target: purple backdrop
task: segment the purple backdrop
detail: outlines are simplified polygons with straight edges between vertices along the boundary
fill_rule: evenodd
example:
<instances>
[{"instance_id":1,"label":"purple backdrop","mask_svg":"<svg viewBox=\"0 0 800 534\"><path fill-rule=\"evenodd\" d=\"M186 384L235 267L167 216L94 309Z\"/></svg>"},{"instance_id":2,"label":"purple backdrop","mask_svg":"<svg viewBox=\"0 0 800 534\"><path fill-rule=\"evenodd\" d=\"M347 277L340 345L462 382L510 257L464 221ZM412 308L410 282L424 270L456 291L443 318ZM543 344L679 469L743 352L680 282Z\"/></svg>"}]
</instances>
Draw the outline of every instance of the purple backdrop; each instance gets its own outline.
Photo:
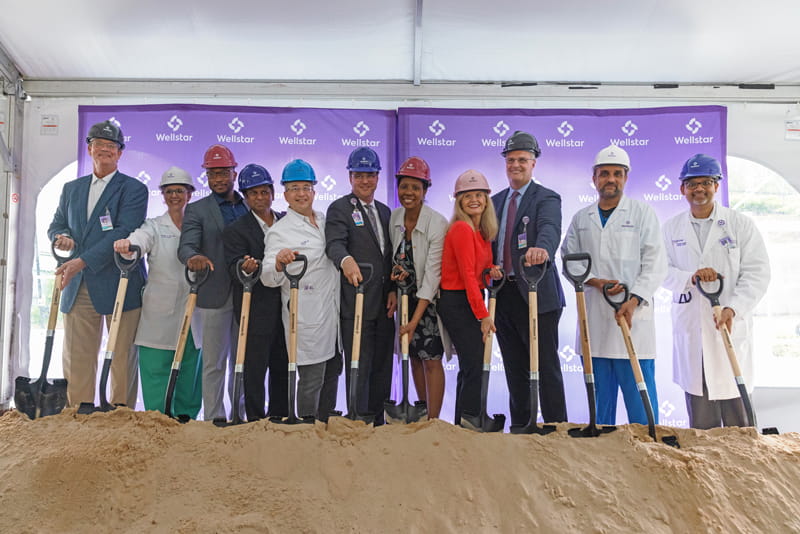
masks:
<instances>
[{"instance_id":1,"label":"purple backdrop","mask_svg":"<svg viewBox=\"0 0 800 534\"><path fill-rule=\"evenodd\" d=\"M332 200L351 191L345 166L348 153L358 146L369 146L377 151L384 165L376 196L392 207L396 206L393 172L401 161L411 155L423 157L431 166L433 184L426 202L449 218L452 213L452 187L456 176L468 168L478 169L487 176L495 192L507 187L503 161L499 155L506 138L517 129L535 134L543 151L535 170L535 180L561 193L563 204L563 232L578 209L596 200L591 178L591 165L596 151L612 143L624 147L631 156L632 168L626 188L627 195L652 203L662 221L687 207L676 178L684 161L697 152L713 155L725 165L726 108L718 106L606 110L441 109L403 108L396 111L177 105L80 106L78 157L80 175L91 171L83 137L91 124L108 119L118 122L125 134L127 146L119 168L147 184L151 191L148 217L165 211L158 190L160 175L171 165L182 167L195 177L196 198L209 194L201 163L205 148L217 142L231 147L241 168L249 162L264 165L278 182L284 163L299 156L313 165L318 177L316 208L324 211ZM682 391L672 383L670 307L671 295L661 288L656 296L658 340L657 378L661 424L684 426L688 425ZM567 302L560 329L562 370L564 374L570 420L578 423L589 420L580 360L575 347L575 304L571 285L564 280ZM499 351L495 345L490 396L490 413L508 413L507 394ZM446 363L447 385L443 419L452 420L456 359ZM727 183L722 181L720 201L727 205ZM286 209L279 190L275 208ZM343 379L338 407L344 407ZM620 402L619 423L627 420ZM399 386L396 379L392 397L397 397Z\"/></svg>"},{"instance_id":2,"label":"purple backdrop","mask_svg":"<svg viewBox=\"0 0 800 534\"><path fill-rule=\"evenodd\" d=\"M489 110L402 108L398 110L398 162L411 155L423 157L430 165L433 184L427 195L428 204L449 218L452 214L454 179L466 169L473 168L485 173L495 193L507 187L504 162L500 153L507 137L517 130L527 131L536 137L543 151L533 174L536 181L558 192L562 197L562 237L576 211L596 200L591 168L596 152L610 144L620 145L630 154L632 168L624 193L653 205L661 221L688 207L680 192L678 175L684 161L698 151L716 157L725 165L726 141L726 108L718 106L601 110L571 109L493 109ZM660 423L675 426L689 426L682 391L672 383L670 293L662 288L656 295L658 352L656 364ZM562 277L567 303L560 325L560 356L567 394L568 415L572 422L588 422L588 410L580 356L575 341L576 307L571 284ZM499 349L495 343L489 401L490 413L508 413L507 392ZM443 415L452 418L456 359L446 364L448 385ZM624 404L619 402L618 422L627 422ZM720 200L727 205L727 183L722 181Z\"/></svg>"}]
</instances>

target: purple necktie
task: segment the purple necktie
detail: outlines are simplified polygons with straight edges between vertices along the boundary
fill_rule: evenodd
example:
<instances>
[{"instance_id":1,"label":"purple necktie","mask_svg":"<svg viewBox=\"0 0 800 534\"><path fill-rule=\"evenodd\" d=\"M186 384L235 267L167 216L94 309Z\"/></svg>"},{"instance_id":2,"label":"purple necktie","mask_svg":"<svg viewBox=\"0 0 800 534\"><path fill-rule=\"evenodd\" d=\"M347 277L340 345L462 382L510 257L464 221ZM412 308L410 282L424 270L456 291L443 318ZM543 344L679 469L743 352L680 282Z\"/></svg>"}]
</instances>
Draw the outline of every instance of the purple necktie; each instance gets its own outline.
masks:
<instances>
[{"instance_id":1,"label":"purple necktie","mask_svg":"<svg viewBox=\"0 0 800 534\"><path fill-rule=\"evenodd\" d=\"M509 274L514 271L512 261L511 251L513 242L514 242L513 237L516 215L517 215L517 199L520 195L518 191L513 191L507 209L506 218L505 237L503 247L503 266L506 273Z\"/></svg>"}]
</instances>

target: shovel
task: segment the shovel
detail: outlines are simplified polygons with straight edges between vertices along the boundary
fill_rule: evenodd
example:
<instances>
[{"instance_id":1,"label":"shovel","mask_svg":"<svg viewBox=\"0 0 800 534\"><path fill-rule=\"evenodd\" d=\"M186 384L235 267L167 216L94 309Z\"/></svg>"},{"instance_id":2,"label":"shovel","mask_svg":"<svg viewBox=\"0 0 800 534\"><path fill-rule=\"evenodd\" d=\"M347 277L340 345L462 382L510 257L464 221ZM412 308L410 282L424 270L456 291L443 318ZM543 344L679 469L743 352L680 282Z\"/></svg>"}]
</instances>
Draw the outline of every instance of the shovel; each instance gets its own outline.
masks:
<instances>
[{"instance_id":1,"label":"shovel","mask_svg":"<svg viewBox=\"0 0 800 534\"><path fill-rule=\"evenodd\" d=\"M579 321L579 327L581 339L581 349L589 411L589 424L584 428L572 428L567 433L572 437L595 437L616 430L616 426L609 425L598 428L596 424L596 398L592 360L584 288L584 283L591 270L591 256L586 252L563 255L563 273L572 283L575 289ZM573 273L569 268L570 262L582 262L587 261L585 270L581 273Z\"/></svg>"},{"instance_id":2,"label":"shovel","mask_svg":"<svg viewBox=\"0 0 800 534\"><path fill-rule=\"evenodd\" d=\"M491 362L493 333L489 332L484 343L484 351L481 393L481 413L477 416L473 416L463 413L461 419L461 426L480 432L502 432L505 422L505 414L496 414L491 418L487 412L488 389L491 369ZM485 285L489 293L489 315L494 321L497 294L506 281L505 272L501 279L494 284L490 275L490 269L485 269L483 273Z\"/></svg>"},{"instance_id":3,"label":"shovel","mask_svg":"<svg viewBox=\"0 0 800 534\"><path fill-rule=\"evenodd\" d=\"M131 260L127 260L118 253L114 252L114 260L120 271L120 279L114 305L111 322L109 329L99 387L100 405L95 407L94 403L82 402L78 409L78 414L88 414L98 411L107 412L116 408L107 401L107 384L122 313L129 279L129 274L138 263L141 258L141 248L135 245L130 245L129 250L135 257Z\"/></svg>"},{"instance_id":4,"label":"shovel","mask_svg":"<svg viewBox=\"0 0 800 534\"><path fill-rule=\"evenodd\" d=\"M535 275L529 279L525 264L525 256L521 255L519 263L519 273L528 285L529 321L529 348L530 368L529 379L530 417L528 423L523 426L512 426L510 430L513 434L535 434L546 435L556 430L555 425L544 425L540 428L537 423L539 394L539 358L538 335L538 313L537 286L544 276L551 263L549 259L535 270Z\"/></svg>"},{"instance_id":5,"label":"shovel","mask_svg":"<svg viewBox=\"0 0 800 534\"><path fill-rule=\"evenodd\" d=\"M352 347L350 377L348 396L349 413L345 416L351 420L359 420L369 425L374 423L375 414L369 413L359 414L357 404L358 384L359 364L361 344L361 336L364 294L366 286L370 281L373 275L374 270L372 264L358 263L359 269L361 270L363 278L356 289L354 328ZM368 274L364 275L365 270Z\"/></svg>"},{"instance_id":6,"label":"shovel","mask_svg":"<svg viewBox=\"0 0 800 534\"><path fill-rule=\"evenodd\" d=\"M274 421L283 424L309 424L314 422L314 416L308 416L300 418L296 416L296 406L297 368L296 360L297 354L297 327L299 282L306 272L308 265L307 256L300 254L295 254L295 260L303 264L301 271L296 274L291 274L288 269L288 264L284 266L284 274L290 283L290 299L289 308L290 314L288 360L288 371L289 417Z\"/></svg>"},{"instance_id":7,"label":"shovel","mask_svg":"<svg viewBox=\"0 0 800 534\"><path fill-rule=\"evenodd\" d=\"M427 415L427 409L426 402L420 400L411 405L408 400L409 380L409 334L404 334L401 338L402 368L402 400L398 403L392 400L388 400L384 404L385 417L388 423L401 424L416 422ZM406 279L397 281L398 288L400 293L401 325L405 326L408 322L408 311L409 303L408 290L414 282L414 277L410 274ZM401 266L395 265L395 272Z\"/></svg>"},{"instance_id":8,"label":"shovel","mask_svg":"<svg viewBox=\"0 0 800 534\"><path fill-rule=\"evenodd\" d=\"M175 416L172 412L172 403L184 352L191 324L191 320L196 303L199 288L204 284L208 277L210 271L207 267L200 271L195 273L194 280L190 277L190 271L187 266L185 270L185 278L189 284L190 290L185 309L175 353L167 386L165 400L165 414L171 417L177 418L180 422L187 422L191 418L187 415L183 414Z\"/></svg>"},{"instance_id":9,"label":"shovel","mask_svg":"<svg viewBox=\"0 0 800 534\"><path fill-rule=\"evenodd\" d=\"M755 414L752 405L751 401L735 351L731 338L731 336L726 324L721 324L720 332L742 401L743 402L748 421L749 426L755 427L757 426ZM710 301L715 318L719 320L722 309L719 298L723 290L723 281L724 277L718 273L718 287L716 291L710 292L704 290L699 279L697 279L696 286L700 293ZM777 428L769 427L762 430L762 434L778 434Z\"/></svg>"},{"instance_id":10,"label":"shovel","mask_svg":"<svg viewBox=\"0 0 800 534\"><path fill-rule=\"evenodd\" d=\"M55 279L51 301L41 373L39 378L34 381L27 377L20 376L15 379L15 389L14 400L17 410L27 415L31 419L60 413L66 405L67 399L67 381L63 379L53 379L52 383L48 382L47 375L51 359L60 299L62 275L58 274ZM51 250L58 267L77 256L77 248L73 248L68 256L61 256L57 254L53 243L51 243Z\"/></svg>"},{"instance_id":11,"label":"shovel","mask_svg":"<svg viewBox=\"0 0 800 534\"><path fill-rule=\"evenodd\" d=\"M244 273L241 267L245 260L239 258L235 269L237 277L243 286L243 290L237 346L237 351L234 372L234 380L232 418L231 422L214 422L215 425L221 427L241 424L245 421L241 418L239 400L242 396L243 382L243 370L244 366L252 289L259 279L263 264L258 260L256 270L250 274Z\"/></svg>"},{"instance_id":12,"label":"shovel","mask_svg":"<svg viewBox=\"0 0 800 534\"><path fill-rule=\"evenodd\" d=\"M657 442L653 408L650 399L647 388L633 344L629 327L624 318L619 318L617 322L622 332L623 337L629 357L637 388L639 390L645 410L648 423L648 432L652 439ZM619 284L623 289L623 299L615 302L607 292L616 285L613 283L608 283L603 286L603 295L606 300L617 313L624 302L629 300L630 294L627 285L621 283ZM663 442L668 445L679 448L676 436L667 436L663 438Z\"/></svg>"}]
</instances>

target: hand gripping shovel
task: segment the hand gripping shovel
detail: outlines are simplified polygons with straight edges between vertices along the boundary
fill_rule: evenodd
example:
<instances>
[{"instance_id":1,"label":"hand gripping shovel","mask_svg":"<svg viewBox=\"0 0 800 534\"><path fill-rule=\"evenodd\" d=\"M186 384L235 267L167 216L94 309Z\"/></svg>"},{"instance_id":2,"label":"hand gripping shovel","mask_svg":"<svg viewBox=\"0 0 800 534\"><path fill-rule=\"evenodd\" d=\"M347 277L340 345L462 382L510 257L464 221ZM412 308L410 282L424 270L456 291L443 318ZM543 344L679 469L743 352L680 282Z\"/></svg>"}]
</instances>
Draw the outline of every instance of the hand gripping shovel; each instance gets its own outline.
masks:
<instances>
[{"instance_id":1,"label":"hand gripping shovel","mask_svg":"<svg viewBox=\"0 0 800 534\"><path fill-rule=\"evenodd\" d=\"M481 412L477 417L463 413L461 419L461 425L479 432L502 432L505 422L505 414L496 414L491 418L487 412L488 389L491 369L491 360L493 341L493 332L487 335L484 345L484 352L481 391ZM496 285L492 283L489 269L485 269L483 275L485 284L489 293L489 315L494 321L497 294L506 281L505 272Z\"/></svg>"},{"instance_id":2,"label":"hand gripping shovel","mask_svg":"<svg viewBox=\"0 0 800 534\"><path fill-rule=\"evenodd\" d=\"M298 308L299 282L306 272L308 265L307 256L296 253L294 261L303 263L302 270L296 274L291 274L288 269L288 264L284 266L284 274L290 283L290 299L289 308L290 314L288 360L288 375L289 416L275 421L282 424L299 424L304 423L309 424L314 422L314 416L299 418L296 414L297 363L296 365L298 326L297 328Z\"/></svg>"},{"instance_id":3,"label":"hand gripping shovel","mask_svg":"<svg viewBox=\"0 0 800 534\"><path fill-rule=\"evenodd\" d=\"M409 380L409 334L404 334L401 338L402 368L402 400L398 403L393 400L385 401L384 408L386 422L394 424L403 424L415 422L427 416L427 409L426 402L422 400L416 401L412 406L408 400ZM406 279L397 281L398 288L400 293L401 325L405 326L408 322L408 312L409 302L408 291L414 280L410 274Z\"/></svg>"},{"instance_id":4,"label":"hand gripping shovel","mask_svg":"<svg viewBox=\"0 0 800 534\"><path fill-rule=\"evenodd\" d=\"M176 416L172 412L172 404L175 390L185 348L191 324L192 317L196 303L199 288L204 284L208 277L210 271L207 267L200 271L196 272L193 280L190 276L190 270L186 266L185 273L185 278L189 284L190 290L185 309L175 353L167 386L165 398L165 415L176 418L183 423L187 422L191 419L188 415L182 414Z\"/></svg>"},{"instance_id":5,"label":"hand gripping shovel","mask_svg":"<svg viewBox=\"0 0 800 534\"><path fill-rule=\"evenodd\" d=\"M372 264L360 263L358 265L363 277L356 290L354 329L353 336L348 397L348 401L349 413L345 416L351 420L359 420L369 425L374 423L375 415L370 413L359 414L357 405L358 395L358 382L362 323L364 294L366 286L370 281L373 275L374 270ZM367 275L363 274L367 270Z\"/></svg>"},{"instance_id":6,"label":"hand gripping shovel","mask_svg":"<svg viewBox=\"0 0 800 534\"><path fill-rule=\"evenodd\" d=\"M129 279L129 274L138 263L141 258L141 248L135 245L130 245L129 250L135 257L131 260L127 260L115 251L114 256L115 263L120 270L120 279L114 305L111 322L109 329L99 387L100 405L95 407L93 403L83 402L78 409L78 413L86 414L98 411L107 412L116 408L107 401L107 384L115 347Z\"/></svg>"},{"instance_id":7,"label":"hand gripping shovel","mask_svg":"<svg viewBox=\"0 0 800 534\"><path fill-rule=\"evenodd\" d=\"M213 423L220 427L242 424L244 421L241 416L240 410L243 385L243 372L246 349L251 297L254 285L258 282L262 268L262 263L258 260L256 271L247 275L241 268L245 260L239 259L235 269L238 280L242 283L243 291L238 334L236 359L234 370L234 385L232 401L232 419L229 423L220 421Z\"/></svg>"},{"instance_id":8,"label":"hand gripping shovel","mask_svg":"<svg viewBox=\"0 0 800 534\"><path fill-rule=\"evenodd\" d=\"M14 400L17 410L27 415L31 419L60 413L66 405L67 399L67 381L63 379L53 379L52 383L48 382L47 375L51 359L61 292L60 287L63 275L58 274L55 279L51 301L41 373L39 378L34 381L27 377L20 376L15 379L15 389ZM73 248L68 256L61 256L57 254L53 243L51 243L52 253L59 267L65 262L74 258L77 254L77 248Z\"/></svg>"},{"instance_id":9,"label":"hand gripping shovel","mask_svg":"<svg viewBox=\"0 0 800 534\"><path fill-rule=\"evenodd\" d=\"M636 385L640 393L648 422L648 432L652 439L657 442L653 408L649 397L647 388L633 344L629 327L624 318L621 318L616 321L620 327L629 357ZM608 283L603 286L603 294L606 300L617 313L621 307L621 305L629 299L630 295L628 287L624 284L619 284L623 289L623 299L615 302L607 292L614 287L614 283ZM667 436L662 440L665 444L676 447L680 447L675 436Z\"/></svg>"},{"instance_id":10,"label":"hand gripping shovel","mask_svg":"<svg viewBox=\"0 0 800 534\"><path fill-rule=\"evenodd\" d=\"M596 424L596 398L592 360L584 288L584 283L591 270L591 256L587 252L563 255L563 273L574 285L578 312L581 343L581 349L589 411L589 424L584 428L572 428L567 433L572 437L596 437L602 434L614 431L616 427L611 425L598 428ZM569 268L570 263L587 261L585 270L581 273L573 273Z\"/></svg>"},{"instance_id":11,"label":"hand gripping shovel","mask_svg":"<svg viewBox=\"0 0 800 534\"><path fill-rule=\"evenodd\" d=\"M513 434L535 434L546 435L556 430L555 425L544 425L540 428L537 423L539 398L539 358L538 335L538 313L537 286L544 276L550 264L550 259L534 270L535 275L529 279L525 263L525 255L520 256L518 273L528 285L529 323L529 351L530 365L529 380L530 414L529 422L523 426L512 426L510 430Z\"/></svg>"},{"instance_id":12,"label":"hand gripping shovel","mask_svg":"<svg viewBox=\"0 0 800 534\"><path fill-rule=\"evenodd\" d=\"M756 427L756 418L743 376L735 351L731 338L731 336L726 324L721 324L719 329L741 398L744 406L748 421L749 426ZM696 286L700 293L709 300L715 317L718 321L722 310L719 299L723 289L723 276L717 273L718 281L718 287L716 291L711 292L704 290L699 279L696 282ZM762 434L778 434L777 428L771 427L762 430Z\"/></svg>"}]
</instances>

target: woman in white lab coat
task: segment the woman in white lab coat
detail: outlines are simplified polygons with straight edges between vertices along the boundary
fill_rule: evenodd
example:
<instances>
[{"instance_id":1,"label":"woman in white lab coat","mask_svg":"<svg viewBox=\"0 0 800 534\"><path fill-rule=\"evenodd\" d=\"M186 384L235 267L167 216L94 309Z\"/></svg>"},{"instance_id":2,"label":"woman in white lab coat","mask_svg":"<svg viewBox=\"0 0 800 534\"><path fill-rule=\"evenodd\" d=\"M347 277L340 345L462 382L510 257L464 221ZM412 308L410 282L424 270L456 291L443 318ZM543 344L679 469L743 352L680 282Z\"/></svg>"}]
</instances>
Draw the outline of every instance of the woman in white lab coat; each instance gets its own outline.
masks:
<instances>
[{"instance_id":1,"label":"woman in white lab coat","mask_svg":"<svg viewBox=\"0 0 800 534\"><path fill-rule=\"evenodd\" d=\"M673 292L672 318L673 322L673 379L686 393L691 427L702 428L747 424L738 389L720 334L717 330L709 301L693 285L700 269L707 271L705 278L715 279L717 273L723 276L723 291L719 298L725 314L733 316L729 324L736 353L748 390L753 390L753 310L765 293L770 279L769 261L764 241L751 219L714 201L721 176L720 164L708 156L696 155L687 162L681 175L681 191L689 202L690 210L676 215L664 224L663 231L669 266L665 287ZM707 283L707 290L716 291L717 284Z\"/></svg>"},{"instance_id":2,"label":"woman in white lab coat","mask_svg":"<svg viewBox=\"0 0 800 534\"><path fill-rule=\"evenodd\" d=\"M184 211L194 189L192 178L185 170L172 166L162 176L160 187L168 211L156 218L148 218L141 227L124 239L114 242L114 250L122 254L128 254L130 245L140 246L143 255L147 254L148 268L148 279L144 290L142 308L135 343L139 348L139 363L143 401L146 410L164 411L165 395L183 316L189 292L189 287L184 277L184 267L176 257ZM173 413L195 418L200 410L202 398L200 343L192 333L201 331L196 314L186 344L173 401Z\"/></svg>"}]
</instances>

